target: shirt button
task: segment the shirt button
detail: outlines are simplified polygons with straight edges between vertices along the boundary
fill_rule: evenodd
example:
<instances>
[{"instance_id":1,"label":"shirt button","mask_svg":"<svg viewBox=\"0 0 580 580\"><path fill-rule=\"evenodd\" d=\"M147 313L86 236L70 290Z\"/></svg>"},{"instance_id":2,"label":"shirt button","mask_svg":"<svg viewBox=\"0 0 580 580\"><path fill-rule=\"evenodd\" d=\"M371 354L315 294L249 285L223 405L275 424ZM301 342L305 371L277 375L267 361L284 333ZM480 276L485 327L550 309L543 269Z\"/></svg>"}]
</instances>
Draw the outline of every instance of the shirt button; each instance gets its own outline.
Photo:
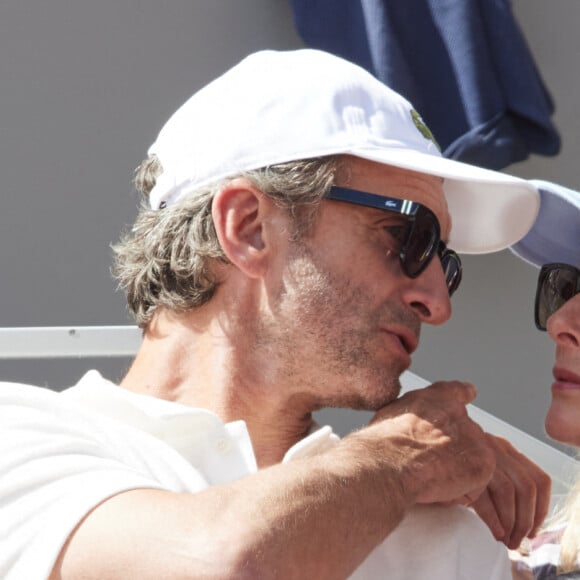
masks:
<instances>
[{"instance_id":1,"label":"shirt button","mask_svg":"<svg viewBox=\"0 0 580 580\"><path fill-rule=\"evenodd\" d=\"M226 453L230 448L231 447L230 442L226 439L222 438L217 440L216 445L218 451L222 453Z\"/></svg>"}]
</instances>

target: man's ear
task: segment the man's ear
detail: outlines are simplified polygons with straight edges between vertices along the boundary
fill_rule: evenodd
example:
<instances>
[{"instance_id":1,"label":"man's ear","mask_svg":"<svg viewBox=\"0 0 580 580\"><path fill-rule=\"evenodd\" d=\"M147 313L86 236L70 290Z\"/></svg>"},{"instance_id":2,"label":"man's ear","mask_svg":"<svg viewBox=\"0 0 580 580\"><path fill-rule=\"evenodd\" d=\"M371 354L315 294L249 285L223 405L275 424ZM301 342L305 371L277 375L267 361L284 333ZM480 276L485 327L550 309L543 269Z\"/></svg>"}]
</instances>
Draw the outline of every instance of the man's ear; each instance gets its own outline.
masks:
<instances>
[{"instance_id":1,"label":"man's ear","mask_svg":"<svg viewBox=\"0 0 580 580\"><path fill-rule=\"evenodd\" d=\"M233 180L223 187L215 196L212 203L212 215L219 242L227 258L239 269L251 277L259 277L264 271L268 262L268 258L272 251L271 242L267 221L272 218L272 212L278 210L269 198L246 179L239 178Z\"/></svg>"}]
</instances>

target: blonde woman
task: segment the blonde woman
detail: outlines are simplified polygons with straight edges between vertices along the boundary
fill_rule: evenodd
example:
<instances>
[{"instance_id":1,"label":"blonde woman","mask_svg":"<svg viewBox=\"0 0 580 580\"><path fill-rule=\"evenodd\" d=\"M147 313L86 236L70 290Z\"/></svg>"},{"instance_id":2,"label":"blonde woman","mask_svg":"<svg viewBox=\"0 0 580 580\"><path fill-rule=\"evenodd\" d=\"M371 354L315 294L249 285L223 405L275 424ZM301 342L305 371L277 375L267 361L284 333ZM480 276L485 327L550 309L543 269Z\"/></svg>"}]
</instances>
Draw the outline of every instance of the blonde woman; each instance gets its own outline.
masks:
<instances>
[{"instance_id":1,"label":"blonde woman","mask_svg":"<svg viewBox=\"0 0 580 580\"><path fill-rule=\"evenodd\" d=\"M535 304L535 322L538 329L547 332L555 344L554 382L551 388L552 397L545 421L546 432L553 439L580 450L580 193L547 182L533 182L540 188L542 199L540 214L531 232L511 250L530 263L542 266L538 279ZM539 580L564 579L580 579L580 475L563 504L547 522L543 531L531 542L523 564L516 565L515 577Z\"/></svg>"}]
</instances>

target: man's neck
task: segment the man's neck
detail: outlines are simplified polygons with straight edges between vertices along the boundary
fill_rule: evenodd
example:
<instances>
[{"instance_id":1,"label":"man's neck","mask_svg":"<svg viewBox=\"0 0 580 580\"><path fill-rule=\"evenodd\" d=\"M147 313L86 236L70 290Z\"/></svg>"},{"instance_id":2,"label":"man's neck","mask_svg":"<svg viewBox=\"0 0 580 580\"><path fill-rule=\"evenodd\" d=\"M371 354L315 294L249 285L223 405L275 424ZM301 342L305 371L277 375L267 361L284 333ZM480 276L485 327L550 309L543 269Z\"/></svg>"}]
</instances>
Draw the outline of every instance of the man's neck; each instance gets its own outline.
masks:
<instances>
[{"instance_id":1,"label":"man's neck","mask_svg":"<svg viewBox=\"0 0 580 580\"><path fill-rule=\"evenodd\" d=\"M274 375L270 374L271 383L265 384L261 375L255 368L247 364L247 354L231 344L215 325L194 325L185 323L180 317L160 316L146 332L140 349L130 369L120 385L126 389L193 407L204 408L216 413L225 422L245 420L251 438L259 468L280 462L288 449L308 433L313 423L311 402L287 395L291 390L288 385L278 384ZM242 343L246 345L251 341L246 340Z\"/></svg>"}]
</instances>

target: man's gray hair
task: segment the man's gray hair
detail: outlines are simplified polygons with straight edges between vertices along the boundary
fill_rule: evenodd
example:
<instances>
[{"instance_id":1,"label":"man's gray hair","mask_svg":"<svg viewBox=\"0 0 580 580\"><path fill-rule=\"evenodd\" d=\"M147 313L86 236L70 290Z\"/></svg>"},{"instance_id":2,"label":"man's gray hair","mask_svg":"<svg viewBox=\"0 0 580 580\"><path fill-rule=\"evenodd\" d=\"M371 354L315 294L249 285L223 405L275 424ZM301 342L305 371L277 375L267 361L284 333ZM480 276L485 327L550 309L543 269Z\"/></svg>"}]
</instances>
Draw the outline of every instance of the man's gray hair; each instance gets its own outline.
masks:
<instances>
[{"instance_id":1,"label":"man's gray hair","mask_svg":"<svg viewBox=\"0 0 580 580\"><path fill-rule=\"evenodd\" d=\"M129 308L140 328L146 328L158 306L181 312L201 306L211 299L219 284L215 266L216 262L229 263L217 239L211 212L213 197L230 179L198 189L181 202L159 210L150 209L148 196L162 170L161 162L152 155L136 169L134 181L137 190L143 194L143 200L133 227L113 247L114 259L113 273L126 294ZM333 183L339 157L328 157L293 161L251 171L233 177L245 177L281 207L287 209L293 224L292 238L297 241L308 232L315 218L317 208Z\"/></svg>"}]
</instances>

